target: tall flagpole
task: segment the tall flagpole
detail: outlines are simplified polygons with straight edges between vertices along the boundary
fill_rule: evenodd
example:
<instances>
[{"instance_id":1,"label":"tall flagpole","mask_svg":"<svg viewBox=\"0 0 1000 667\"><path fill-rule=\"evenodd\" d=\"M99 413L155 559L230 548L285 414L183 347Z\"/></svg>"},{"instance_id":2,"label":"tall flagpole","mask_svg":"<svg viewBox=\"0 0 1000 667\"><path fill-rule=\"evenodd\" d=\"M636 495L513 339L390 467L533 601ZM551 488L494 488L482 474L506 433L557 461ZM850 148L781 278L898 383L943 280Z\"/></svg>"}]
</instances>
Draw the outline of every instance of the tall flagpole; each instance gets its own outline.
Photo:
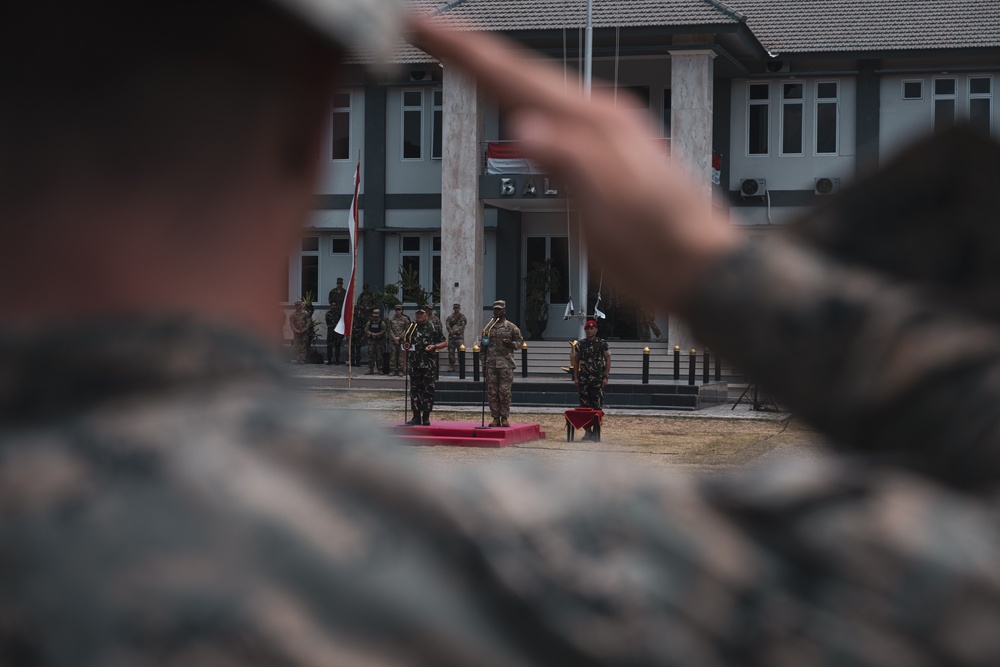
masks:
<instances>
[{"instance_id":1,"label":"tall flagpole","mask_svg":"<svg viewBox=\"0 0 1000 667\"><path fill-rule=\"evenodd\" d=\"M582 227L578 223L579 275L580 287L579 294L580 304L578 308L579 325L578 337L582 340L585 335L583 327L588 315L588 280L589 268L588 253L584 236L581 232ZM587 102L591 100L592 85L593 35L593 0L586 0L585 50L584 59L584 97ZM578 210L578 215L582 214Z\"/></svg>"}]
</instances>

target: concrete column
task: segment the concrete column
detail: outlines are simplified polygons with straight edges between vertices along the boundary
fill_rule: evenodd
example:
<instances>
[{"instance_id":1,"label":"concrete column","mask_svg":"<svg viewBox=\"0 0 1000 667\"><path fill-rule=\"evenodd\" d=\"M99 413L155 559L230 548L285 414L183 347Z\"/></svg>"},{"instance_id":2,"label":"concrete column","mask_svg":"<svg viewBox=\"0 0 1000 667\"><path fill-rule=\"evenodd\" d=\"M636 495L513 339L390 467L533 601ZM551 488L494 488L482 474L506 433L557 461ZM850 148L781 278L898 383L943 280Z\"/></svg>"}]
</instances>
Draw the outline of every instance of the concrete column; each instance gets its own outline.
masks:
<instances>
[{"instance_id":1,"label":"concrete column","mask_svg":"<svg viewBox=\"0 0 1000 667\"><path fill-rule=\"evenodd\" d=\"M710 50L671 50L671 155L694 180L697 188L703 193L706 208L711 208L711 166L713 115L713 61L715 54ZM691 347L699 347L685 324L677 316L669 316L668 342L671 346L679 344L685 355Z\"/></svg>"},{"instance_id":2,"label":"concrete column","mask_svg":"<svg viewBox=\"0 0 1000 667\"><path fill-rule=\"evenodd\" d=\"M480 143L483 132L483 100L475 81L445 63L442 89L443 97L441 232L441 309L443 318L452 313L452 303L460 303L468 319L465 344L469 352L479 336L481 326L478 322L483 306L484 223L483 208L478 195L478 183L481 170L483 148Z\"/></svg>"}]
</instances>

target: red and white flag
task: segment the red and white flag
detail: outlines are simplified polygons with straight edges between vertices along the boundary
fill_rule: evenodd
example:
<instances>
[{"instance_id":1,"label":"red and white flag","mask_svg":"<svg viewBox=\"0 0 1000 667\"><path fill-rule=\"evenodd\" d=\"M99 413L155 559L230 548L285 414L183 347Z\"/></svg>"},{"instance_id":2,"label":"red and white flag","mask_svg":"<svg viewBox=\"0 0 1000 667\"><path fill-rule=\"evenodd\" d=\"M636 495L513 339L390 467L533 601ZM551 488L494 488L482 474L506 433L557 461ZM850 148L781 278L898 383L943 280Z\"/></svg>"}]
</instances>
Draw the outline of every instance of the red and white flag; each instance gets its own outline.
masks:
<instances>
[{"instance_id":1,"label":"red and white flag","mask_svg":"<svg viewBox=\"0 0 1000 667\"><path fill-rule=\"evenodd\" d=\"M348 226L350 235L350 242L352 255L350 280L346 296L342 305L341 317L334 330L338 334L349 335L352 330L353 309L357 262L358 216L358 197L360 182L360 154L359 156L354 181L354 192L349 214Z\"/></svg>"}]
</instances>

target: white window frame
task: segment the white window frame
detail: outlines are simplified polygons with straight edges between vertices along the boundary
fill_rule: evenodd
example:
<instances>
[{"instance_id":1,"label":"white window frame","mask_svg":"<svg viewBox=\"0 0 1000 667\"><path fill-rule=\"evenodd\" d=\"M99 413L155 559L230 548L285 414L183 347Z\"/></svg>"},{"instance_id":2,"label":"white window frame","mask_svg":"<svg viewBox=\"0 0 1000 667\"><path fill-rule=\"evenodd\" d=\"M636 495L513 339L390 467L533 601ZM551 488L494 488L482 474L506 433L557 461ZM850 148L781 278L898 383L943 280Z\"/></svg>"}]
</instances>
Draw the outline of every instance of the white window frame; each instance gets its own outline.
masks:
<instances>
[{"instance_id":1,"label":"white window frame","mask_svg":"<svg viewBox=\"0 0 1000 667\"><path fill-rule=\"evenodd\" d=\"M354 97L352 91L337 91L334 95L346 95L348 104L346 106L335 106L331 108L329 113L330 131L329 137L326 148L329 161L339 163L350 162L352 153L354 147L353 126L353 105ZM333 157L333 148L332 144L334 123L333 119L335 114L343 114L345 112L347 116L348 144L347 155L343 158L337 158Z\"/></svg>"},{"instance_id":2,"label":"white window frame","mask_svg":"<svg viewBox=\"0 0 1000 667\"><path fill-rule=\"evenodd\" d=\"M400 99L400 160L408 162L424 160L425 137L424 120L424 89L411 89L402 89ZM406 157L406 122L407 114L419 113L417 126L420 133L419 142L419 157ZM419 95L419 105L406 105L406 99L407 95L413 93Z\"/></svg>"},{"instance_id":3,"label":"white window frame","mask_svg":"<svg viewBox=\"0 0 1000 667\"><path fill-rule=\"evenodd\" d=\"M780 122L778 156L801 156L805 154L807 139L805 132L805 116L807 88L805 82L798 80L793 81L783 81L779 83L780 109ZM786 106L797 104L800 108L799 135L800 150L796 152L784 152L784 145L786 118ZM785 89L786 85L801 85L802 93L801 98L785 98Z\"/></svg>"},{"instance_id":4,"label":"white window frame","mask_svg":"<svg viewBox=\"0 0 1000 667\"><path fill-rule=\"evenodd\" d=\"M441 160L443 156L443 136L438 137L438 118L440 118L441 134L443 135L443 88L435 88L431 90L431 105L432 109L431 118L431 160ZM437 149L438 143L442 144L441 145L438 153Z\"/></svg>"},{"instance_id":5,"label":"white window frame","mask_svg":"<svg viewBox=\"0 0 1000 667\"><path fill-rule=\"evenodd\" d=\"M771 136L770 127L771 118L770 113L770 100L771 86L770 82L748 82L746 96L747 100L746 115L746 140L744 145L747 157L770 157ZM766 151L762 153L751 153L750 148L751 126L750 113L752 106L766 106L766 121L765 126L767 130L766 145ZM756 86L764 86L767 90L767 98L760 100L755 100L751 99L751 89Z\"/></svg>"},{"instance_id":6,"label":"white window frame","mask_svg":"<svg viewBox=\"0 0 1000 667\"><path fill-rule=\"evenodd\" d=\"M900 88L900 98L905 101L915 101L924 99L924 90L926 87L926 81L923 79L905 79L901 81ZM907 84L911 84L913 83L920 84L920 95L917 97L907 97L905 92Z\"/></svg>"},{"instance_id":7,"label":"white window frame","mask_svg":"<svg viewBox=\"0 0 1000 667\"><path fill-rule=\"evenodd\" d=\"M303 259L306 257L316 257L316 293L313 294L313 304L318 303L319 295L318 296L319 287L322 283L320 254L322 246L322 237L316 234L308 234L300 237L299 246L299 251L296 253L295 264L296 271L295 278L297 293L292 296L292 301L306 296L303 278L303 270L304 264ZM303 247L306 239L316 238L316 250L304 250Z\"/></svg>"},{"instance_id":8,"label":"white window frame","mask_svg":"<svg viewBox=\"0 0 1000 667\"><path fill-rule=\"evenodd\" d=\"M932 127L937 131L937 102L940 100L951 100L953 108L953 126L959 119L958 97L959 87L959 81L957 76L942 76L940 77L932 77L930 94L931 104ZM954 89L952 94L938 94L936 82L942 80L951 80L954 84Z\"/></svg>"},{"instance_id":9,"label":"white window frame","mask_svg":"<svg viewBox=\"0 0 1000 667\"><path fill-rule=\"evenodd\" d=\"M970 75L967 80L966 85L968 97L966 118L971 120L971 108L973 100L988 100L989 104L988 118L989 122L988 132L992 134L993 126L993 101L994 81L992 75ZM971 89L973 79L985 79L989 81L989 91L986 93L973 93Z\"/></svg>"},{"instance_id":10,"label":"white window frame","mask_svg":"<svg viewBox=\"0 0 1000 667\"><path fill-rule=\"evenodd\" d=\"M840 80L818 80L813 83L813 120L812 127L813 133L812 142L813 156L824 156L839 155L841 136L841 92L842 88ZM836 107L834 131L835 135L834 148L833 152L820 152L818 144L820 115L819 108L821 104L832 104ZM836 96L820 98L819 93L819 87L823 84L834 84L836 88Z\"/></svg>"}]
</instances>

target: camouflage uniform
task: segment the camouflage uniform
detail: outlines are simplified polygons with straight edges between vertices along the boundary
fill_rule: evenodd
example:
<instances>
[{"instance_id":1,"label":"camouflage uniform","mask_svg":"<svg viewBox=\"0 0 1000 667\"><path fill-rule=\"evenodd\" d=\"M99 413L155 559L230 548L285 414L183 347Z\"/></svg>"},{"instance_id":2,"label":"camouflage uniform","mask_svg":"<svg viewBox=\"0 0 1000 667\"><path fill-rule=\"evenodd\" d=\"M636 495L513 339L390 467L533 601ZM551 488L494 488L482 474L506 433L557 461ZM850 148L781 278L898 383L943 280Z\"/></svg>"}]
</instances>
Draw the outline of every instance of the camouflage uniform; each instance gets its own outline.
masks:
<instances>
[{"instance_id":1,"label":"camouflage uniform","mask_svg":"<svg viewBox=\"0 0 1000 667\"><path fill-rule=\"evenodd\" d=\"M508 420L510 414L511 390L515 365L513 358L514 351L519 350L523 341L520 329L506 318L502 323L491 326L486 334L489 338L484 360L485 376L490 413L494 421Z\"/></svg>"},{"instance_id":2,"label":"camouflage uniform","mask_svg":"<svg viewBox=\"0 0 1000 667\"><path fill-rule=\"evenodd\" d=\"M402 352L401 347L402 337L411 323L410 318L400 311L399 314L394 314L387 322L388 330L386 343L390 354L390 374L395 375L402 375Z\"/></svg>"},{"instance_id":3,"label":"camouflage uniform","mask_svg":"<svg viewBox=\"0 0 1000 667\"><path fill-rule=\"evenodd\" d=\"M293 334L293 345L297 362L303 365L307 361L310 344L311 334L311 319L308 312L305 309L293 311L289 317L289 325Z\"/></svg>"},{"instance_id":4,"label":"camouflage uniform","mask_svg":"<svg viewBox=\"0 0 1000 667\"><path fill-rule=\"evenodd\" d=\"M341 318L341 308L340 303L333 301L325 315L327 364L340 364L341 347L344 336L336 332L335 329Z\"/></svg>"},{"instance_id":5,"label":"camouflage uniform","mask_svg":"<svg viewBox=\"0 0 1000 667\"><path fill-rule=\"evenodd\" d=\"M448 330L448 347L449 369L454 371L458 364L458 354L460 346L463 344L467 322L466 316L460 312L454 313L447 318L445 322Z\"/></svg>"},{"instance_id":6,"label":"camouflage uniform","mask_svg":"<svg viewBox=\"0 0 1000 667\"><path fill-rule=\"evenodd\" d=\"M426 352L426 345L435 345L445 341L444 336L440 329L429 321L422 324L413 323L405 333L404 343L409 346L406 355L408 372L410 380L410 392L411 408L415 417L421 417L425 423L434 405L435 382L437 373L438 352Z\"/></svg>"},{"instance_id":7,"label":"camouflage uniform","mask_svg":"<svg viewBox=\"0 0 1000 667\"><path fill-rule=\"evenodd\" d=\"M374 296L366 284L358 298L356 304L356 312L355 317L359 317L366 326L372 317L372 312L376 305Z\"/></svg>"},{"instance_id":8,"label":"camouflage uniform","mask_svg":"<svg viewBox=\"0 0 1000 667\"><path fill-rule=\"evenodd\" d=\"M576 348L576 353L578 361L578 370L577 375L579 399L580 406L596 409L603 409L604 390L604 379L607 371L605 355L610 351L606 340L596 337L593 341L586 339L580 340Z\"/></svg>"},{"instance_id":9,"label":"camouflage uniform","mask_svg":"<svg viewBox=\"0 0 1000 667\"><path fill-rule=\"evenodd\" d=\"M367 348L368 358L368 374L381 373L382 371L383 354L385 349L386 337L388 331L388 327L385 320L380 317L375 317L374 312L365 329L366 337L368 344Z\"/></svg>"}]
</instances>

